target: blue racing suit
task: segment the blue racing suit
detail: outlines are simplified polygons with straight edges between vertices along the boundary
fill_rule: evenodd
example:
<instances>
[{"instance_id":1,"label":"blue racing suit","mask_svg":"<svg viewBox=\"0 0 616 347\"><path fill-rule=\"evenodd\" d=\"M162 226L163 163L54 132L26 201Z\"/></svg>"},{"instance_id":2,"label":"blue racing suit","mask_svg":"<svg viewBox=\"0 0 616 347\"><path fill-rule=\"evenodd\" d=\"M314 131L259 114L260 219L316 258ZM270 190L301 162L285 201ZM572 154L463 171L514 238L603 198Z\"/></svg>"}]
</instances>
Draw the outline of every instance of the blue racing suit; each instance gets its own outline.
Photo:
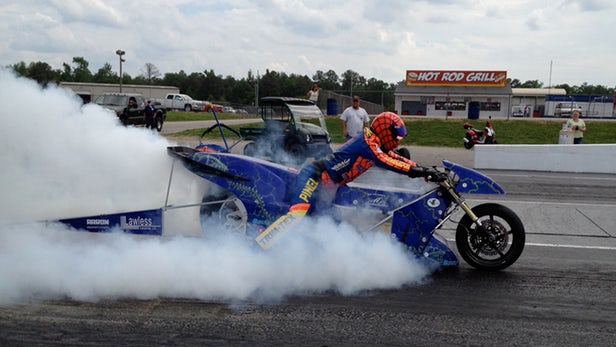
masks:
<instances>
[{"instance_id":1,"label":"blue racing suit","mask_svg":"<svg viewBox=\"0 0 616 347\"><path fill-rule=\"evenodd\" d=\"M291 196L289 212L282 216L257 237L256 241L264 248L268 248L280 235L298 223L311 209L316 201L323 186L331 189L333 195L338 186L352 181L374 165L388 170L415 177L412 173L412 169L417 166L416 163L391 151L385 153L381 148L381 140L368 128L364 128L364 131L349 140L331 155L325 159L315 161L303 167L298 175L294 191Z\"/></svg>"}]
</instances>

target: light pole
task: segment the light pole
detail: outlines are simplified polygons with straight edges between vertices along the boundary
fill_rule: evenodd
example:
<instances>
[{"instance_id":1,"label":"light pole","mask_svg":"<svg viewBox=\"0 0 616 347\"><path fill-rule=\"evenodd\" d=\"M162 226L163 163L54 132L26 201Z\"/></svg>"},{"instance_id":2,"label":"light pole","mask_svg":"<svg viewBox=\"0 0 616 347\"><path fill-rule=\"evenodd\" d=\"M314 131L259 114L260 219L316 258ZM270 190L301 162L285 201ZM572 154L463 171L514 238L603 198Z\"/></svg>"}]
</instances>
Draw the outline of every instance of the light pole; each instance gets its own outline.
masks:
<instances>
[{"instance_id":1,"label":"light pole","mask_svg":"<svg viewBox=\"0 0 616 347\"><path fill-rule=\"evenodd\" d=\"M124 53L125 55L125 51L121 50L117 49L119 50L116 50L116 53L119 57L119 61L120 87L119 91L122 92L122 70L122 62L126 61L123 58Z\"/></svg>"}]
</instances>

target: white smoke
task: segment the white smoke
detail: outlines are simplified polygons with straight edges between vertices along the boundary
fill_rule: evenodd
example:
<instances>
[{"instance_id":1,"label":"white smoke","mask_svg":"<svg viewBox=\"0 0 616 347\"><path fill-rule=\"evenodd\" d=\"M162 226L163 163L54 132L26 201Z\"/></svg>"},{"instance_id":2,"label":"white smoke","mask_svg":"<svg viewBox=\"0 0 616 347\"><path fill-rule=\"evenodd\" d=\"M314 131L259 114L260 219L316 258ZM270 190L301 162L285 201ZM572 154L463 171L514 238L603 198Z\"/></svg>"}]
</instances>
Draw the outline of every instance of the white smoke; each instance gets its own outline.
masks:
<instances>
[{"instance_id":1,"label":"white smoke","mask_svg":"<svg viewBox=\"0 0 616 347\"><path fill-rule=\"evenodd\" d=\"M293 230L274 248L264 252L250 240L223 233L202 233L192 230L199 221L194 209L176 210L165 215L165 237L132 236L120 233L96 234L71 230L62 224L41 222L48 220L163 207L165 202L172 160L166 153L166 146L173 145L158 134L142 128L121 126L115 116L95 105L82 106L79 98L70 91L54 86L43 89L32 81L14 76L11 72L0 69L0 158L2 162L0 183L0 304L10 304L27 300L68 297L79 300L95 301L105 298L140 298L175 297L231 301L279 301L291 295L311 294L333 290L345 295L373 289L394 288L423 281L430 272L410 258L401 245L384 233L359 233L348 225L337 225L326 219L311 221L309 230ZM202 180L176 165L169 197L170 204L187 204L199 202L206 188Z\"/></svg>"}]
</instances>

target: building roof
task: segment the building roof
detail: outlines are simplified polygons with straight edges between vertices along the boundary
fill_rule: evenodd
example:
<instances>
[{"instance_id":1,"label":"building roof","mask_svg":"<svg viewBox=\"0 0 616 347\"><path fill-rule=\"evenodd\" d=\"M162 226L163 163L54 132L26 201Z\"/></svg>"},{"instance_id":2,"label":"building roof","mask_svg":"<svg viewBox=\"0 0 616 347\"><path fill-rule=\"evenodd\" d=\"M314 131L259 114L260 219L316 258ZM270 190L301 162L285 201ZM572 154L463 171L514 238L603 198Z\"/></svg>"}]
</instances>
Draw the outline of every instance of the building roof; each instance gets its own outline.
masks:
<instances>
[{"instance_id":1,"label":"building roof","mask_svg":"<svg viewBox=\"0 0 616 347\"><path fill-rule=\"evenodd\" d=\"M498 95L504 95L508 96L512 94L511 88L509 84L504 87L489 87L467 86L407 86L403 81L397 85L394 95L408 95L410 94L426 96L431 95L439 95L448 94L465 96L467 95L471 96L476 95L489 95L493 96Z\"/></svg>"},{"instance_id":2,"label":"building roof","mask_svg":"<svg viewBox=\"0 0 616 347\"><path fill-rule=\"evenodd\" d=\"M566 95L566 90L561 88L511 88L513 96L535 96L556 95Z\"/></svg>"}]
</instances>

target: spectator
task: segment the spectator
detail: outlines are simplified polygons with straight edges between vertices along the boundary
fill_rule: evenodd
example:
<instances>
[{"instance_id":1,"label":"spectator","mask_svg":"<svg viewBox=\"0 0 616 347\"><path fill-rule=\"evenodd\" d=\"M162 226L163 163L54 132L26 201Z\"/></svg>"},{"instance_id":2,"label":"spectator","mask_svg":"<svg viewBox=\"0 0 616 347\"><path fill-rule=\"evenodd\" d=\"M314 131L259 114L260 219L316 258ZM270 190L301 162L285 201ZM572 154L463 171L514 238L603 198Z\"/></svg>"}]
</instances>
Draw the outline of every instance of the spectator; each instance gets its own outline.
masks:
<instances>
[{"instance_id":1,"label":"spectator","mask_svg":"<svg viewBox=\"0 0 616 347\"><path fill-rule=\"evenodd\" d=\"M318 99L320 90L317 84L313 84L312 89L307 92L308 99L316 104L317 104Z\"/></svg>"},{"instance_id":2,"label":"spectator","mask_svg":"<svg viewBox=\"0 0 616 347\"><path fill-rule=\"evenodd\" d=\"M147 128L154 129L156 128L155 123L155 118L156 110L153 105L152 105L150 100L148 100L146 104L146 106L144 110L145 116L145 127Z\"/></svg>"},{"instance_id":3,"label":"spectator","mask_svg":"<svg viewBox=\"0 0 616 347\"><path fill-rule=\"evenodd\" d=\"M343 135L345 137L345 141L362 132L364 127L367 127L370 120L366 110L359 106L360 102L359 96L355 95L352 102L352 106L346 108L340 117L342 125Z\"/></svg>"},{"instance_id":4,"label":"spectator","mask_svg":"<svg viewBox=\"0 0 616 347\"><path fill-rule=\"evenodd\" d=\"M583 138L583 134L586 130L585 122L580 118L580 112L575 109L572 113L572 118L567 121L567 126L573 133L573 144L582 144Z\"/></svg>"}]
</instances>

